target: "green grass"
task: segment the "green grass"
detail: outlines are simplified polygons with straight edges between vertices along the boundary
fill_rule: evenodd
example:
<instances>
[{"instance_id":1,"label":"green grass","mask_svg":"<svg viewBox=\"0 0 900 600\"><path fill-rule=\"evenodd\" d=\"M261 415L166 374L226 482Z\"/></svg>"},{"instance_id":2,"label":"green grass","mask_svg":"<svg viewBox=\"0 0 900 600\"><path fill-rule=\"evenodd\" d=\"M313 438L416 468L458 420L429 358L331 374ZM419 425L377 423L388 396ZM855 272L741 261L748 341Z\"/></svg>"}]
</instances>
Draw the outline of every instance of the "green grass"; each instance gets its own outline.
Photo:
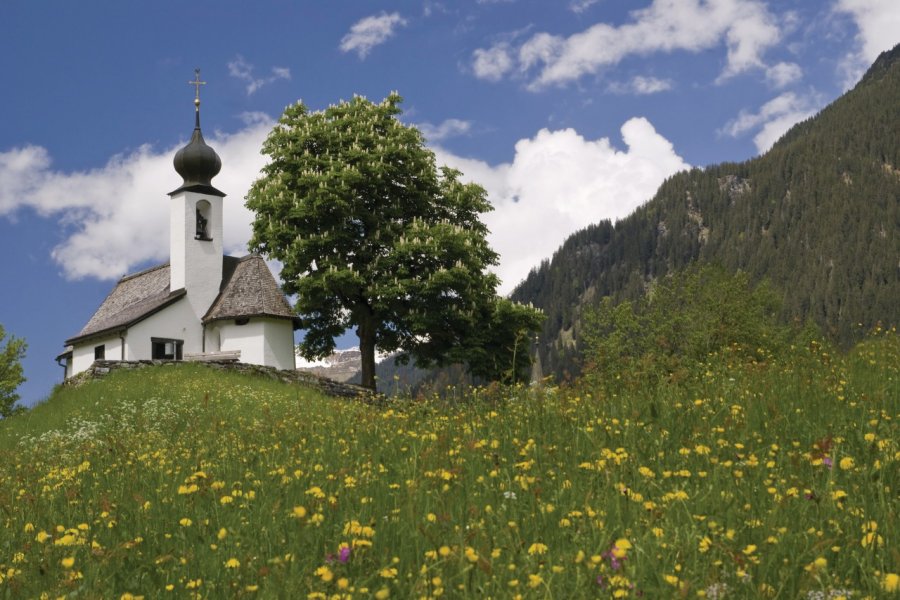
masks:
<instances>
[{"instance_id":1,"label":"green grass","mask_svg":"<svg viewBox=\"0 0 900 600\"><path fill-rule=\"evenodd\" d=\"M188 365L118 373L79 388L57 390L48 402L0 424L0 598L210 597L438 597L630 597L787 598L886 597L900 565L898 530L900 343L893 333L862 343L848 356L832 356L820 348L797 349L789 363L737 367L715 358L701 376L680 383L605 396L591 387L477 390L463 401L398 401L379 408L324 397L298 387Z\"/></svg>"}]
</instances>

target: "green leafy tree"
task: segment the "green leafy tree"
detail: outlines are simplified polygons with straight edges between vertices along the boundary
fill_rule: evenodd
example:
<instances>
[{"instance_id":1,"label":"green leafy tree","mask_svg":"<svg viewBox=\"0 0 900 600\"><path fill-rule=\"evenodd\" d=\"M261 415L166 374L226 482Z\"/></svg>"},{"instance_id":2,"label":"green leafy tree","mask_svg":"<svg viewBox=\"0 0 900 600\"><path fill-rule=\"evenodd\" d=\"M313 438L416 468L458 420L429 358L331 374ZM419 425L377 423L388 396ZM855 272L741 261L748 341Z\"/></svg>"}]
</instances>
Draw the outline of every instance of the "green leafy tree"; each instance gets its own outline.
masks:
<instances>
[{"instance_id":1,"label":"green leafy tree","mask_svg":"<svg viewBox=\"0 0 900 600\"><path fill-rule=\"evenodd\" d=\"M495 292L498 281L486 268L497 263L497 255L486 243L487 230L479 215L491 209L483 187L461 182L458 170L438 168L419 131L398 121L402 98L394 92L378 105L360 97L312 113L300 102L287 108L262 147L270 160L248 193L246 205L256 213L250 247L281 262L285 292L297 295L295 309L307 331L299 352L309 358L325 356L335 350L334 338L355 326L362 356L362 385L375 390L375 348L388 352L400 350L401 363L412 356L420 368L465 362L472 369L499 374L482 363L488 343L503 344L494 336L509 333L492 320L504 316L525 327L522 309L499 303Z\"/></svg>"},{"instance_id":2,"label":"green leafy tree","mask_svg":"<svg viewBox=\"0 0 900 600\"><path fill-rule=\"evenodd\" d=\"M620 381L637 386L685 377L715 354L727 351L731 359L742 362L767 361L786 347L793 333L777 321L781 303L768 285L753 286L747 273L732 274L717 266L695 265L660 280L641 301L616 304L606 296L596 308L586 312L582 337L589 374L605 384Z\"/></svg>"},{"instance_id":3,"label":"green leafy tree","mask_svg":"<svg viewBox=\"0 0 900 600\"><path fill-rule=\"evenodd\" d=\"M25 382L21 360L25 357L26 342L11 335L4 346L3 342L7 334L0 324L0 417L5 418L21 409L15 405L19 398L15 391L21 383Z\"/></svg>"}]
</instances>

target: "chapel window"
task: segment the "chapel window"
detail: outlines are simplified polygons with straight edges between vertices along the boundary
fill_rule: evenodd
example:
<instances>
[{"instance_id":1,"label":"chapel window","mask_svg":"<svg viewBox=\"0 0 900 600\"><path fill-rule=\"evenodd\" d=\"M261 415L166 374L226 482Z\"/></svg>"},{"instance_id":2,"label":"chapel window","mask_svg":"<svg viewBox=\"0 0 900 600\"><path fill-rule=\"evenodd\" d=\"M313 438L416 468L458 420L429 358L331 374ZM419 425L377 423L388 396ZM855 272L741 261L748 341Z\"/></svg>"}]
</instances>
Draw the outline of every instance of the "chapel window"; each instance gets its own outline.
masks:
<instances>
[{"instance_id":1,"label":"chapel window","mask_svg":"<svg viewBox=\"0 0 900 600\"><path fill-rule=\"evenodd\" d=\"M99 345L94 348L94 360L105 360L105 345Z\"/></svg>"},{"instance_id":2,"label":"chapel window","mask_svg":"<svg viewBox=\"0 0 900 600\"><path fill-rule=\"evenodd\" d=\"M182 355L183 340L156 338L151 338L152 348L151 358L155 360L182 360L183 354Z\"/></svg>"}]
</instances>

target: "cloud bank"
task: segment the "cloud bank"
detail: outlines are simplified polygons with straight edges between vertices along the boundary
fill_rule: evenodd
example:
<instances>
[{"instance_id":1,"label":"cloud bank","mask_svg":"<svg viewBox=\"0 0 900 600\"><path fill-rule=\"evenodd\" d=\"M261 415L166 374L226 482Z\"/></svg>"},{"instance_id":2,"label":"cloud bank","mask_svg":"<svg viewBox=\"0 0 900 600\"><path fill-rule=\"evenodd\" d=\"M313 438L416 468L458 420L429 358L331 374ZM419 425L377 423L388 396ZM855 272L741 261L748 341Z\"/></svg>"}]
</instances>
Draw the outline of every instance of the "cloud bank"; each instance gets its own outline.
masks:
<instances>
[{"instance_id":1,"label":"cloud bank","mask_svg":"<svg viewBox=\"0 0 900 600\"><path fill-rule=\"evenodd\" d=\"M727 48L727 63L719 78L723 80L752 68L766 68L762 58L766 50L780 41L781 33L776 18L760 0L655 0L649 7L631 12L629 22L616 26L605 23L598 23L581 32L565 37L544 32L536 33L517 47L502 41L486 49L476 49L473 54L473 71L477 77L493 81L512 75L523 76L530 79L529 87L535 89L566 84L615 64L628 56L679 51L700 52L724 43Z\"/></svg>"},{"instance_id":2,"label":"cloud bank","mask_svg":"<svg viewBox=\"0 0 900 600\"><path fill-rule=\"evenodd\" d=\"M674 151L672 144L657 132L649 121L643 118L632 118L621 126L621 134L627 150L617 150L607 137L590 141L571 129L555 130L542 129L532 138L520 140L515 146L515 155L511 163L492 166L483 162L456 156L440 148L436 150L438 161L460 169L468 180L478 182L487 189L495 210L484 217L491 232L490 244L502 256L498 275L502 278L501 292L508 293L542 260L550 257L570 234L600 220L622 218L651 198L665 178L690 166Z\"/></svg>"},{"instance_id":3,"label":"cloud bank","mask_svg":"<svg viewBox=\"0 0 900 600\"><path fill-rule=\"evenodd\" d=\"M172 165L172 159L179 146L157 150L145 145L130 153L112 157L103 167L83 172L59 172L52 169L49 154L42 148L33 145L0 153L0 216L14 217L17 211L29 209L44 217L57 220L65 239L52 250L52 256L67 279L115 279L148 261L166 262L169 252L169 198L166 194L182 183ZM208 143L216 149L224 164L222 172L215 180L215 185L226 193L224 244L227 252L242 254L246 249L252 215L243 205L243 197L265 162L258 149L275 122L252 114L247 126L236 133L207 136Z\"/></svg>"},{"instance_id":4,"label":"cloud bank","mask_svg":"<svg viewBox=\"0 0 900 600\"><path fill-rule=\"evenodd\" d=\"M513 162L495 165L459 156L434 146L438 162L462 170L466 179L484 185L496 210L485 215L492 247L502 255L498 273L503 281L501 291L507 293L542 260L550 257L568 235L604 218L621 219L651 197L666 177L688 166L675 152L672 146L645 118L631 118L620 129L626 150L618 150L607 137L589 141L572 129L539 131L534 137L517 141ZM29 209L58 223L66 238L51 252L67 279L114 279L150 261L162 262L168 259L169 192L181 183L170 162L178 146L156 150L146 145L131 153L111 158L104 166L87 172L54 172L47 151L34 145L0 153L0 216L14 217L17 211ZM253 216L243 205L243 198L265 161L258 149L274 123L268 116L252 114L244 128L236 133L208 136L208 142L222 157L223 169L213 183L228 194L225 200L225 245L227 253L244 253ZM435 129L458 133L467 129L463 121L450 120Z\"/></svg>"}]
</instances>

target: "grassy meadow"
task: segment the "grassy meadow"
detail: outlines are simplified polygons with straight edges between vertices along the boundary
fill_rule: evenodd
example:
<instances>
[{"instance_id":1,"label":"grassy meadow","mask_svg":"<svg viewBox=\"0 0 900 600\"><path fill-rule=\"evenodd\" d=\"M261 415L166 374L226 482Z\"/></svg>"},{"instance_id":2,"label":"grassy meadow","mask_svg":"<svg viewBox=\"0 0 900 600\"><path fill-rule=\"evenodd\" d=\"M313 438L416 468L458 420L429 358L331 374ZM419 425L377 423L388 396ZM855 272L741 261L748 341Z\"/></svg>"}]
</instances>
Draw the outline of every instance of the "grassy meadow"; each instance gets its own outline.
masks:
<instances>
[{"instance_id":1,"label":"grassy meadow","mask_svg":"<svg viewBox=\"0 0 900 600\"><path fill-rule=\"evenodd\" d=\"M361 598L458 597L531 598L885 598L900 594L900 501L900 338L890 332L877 334L844 356L816 344L796 349L789 360L733 367L726 356L713 357L697 377L634 391L593 389L586 383L564 388L484 388L453 399L396 400L377 406L325 398L299 387L187 365L114 373L105 380L55 392L47 402L0 425L0 598Z\"/></svg>"}]
</instances>

